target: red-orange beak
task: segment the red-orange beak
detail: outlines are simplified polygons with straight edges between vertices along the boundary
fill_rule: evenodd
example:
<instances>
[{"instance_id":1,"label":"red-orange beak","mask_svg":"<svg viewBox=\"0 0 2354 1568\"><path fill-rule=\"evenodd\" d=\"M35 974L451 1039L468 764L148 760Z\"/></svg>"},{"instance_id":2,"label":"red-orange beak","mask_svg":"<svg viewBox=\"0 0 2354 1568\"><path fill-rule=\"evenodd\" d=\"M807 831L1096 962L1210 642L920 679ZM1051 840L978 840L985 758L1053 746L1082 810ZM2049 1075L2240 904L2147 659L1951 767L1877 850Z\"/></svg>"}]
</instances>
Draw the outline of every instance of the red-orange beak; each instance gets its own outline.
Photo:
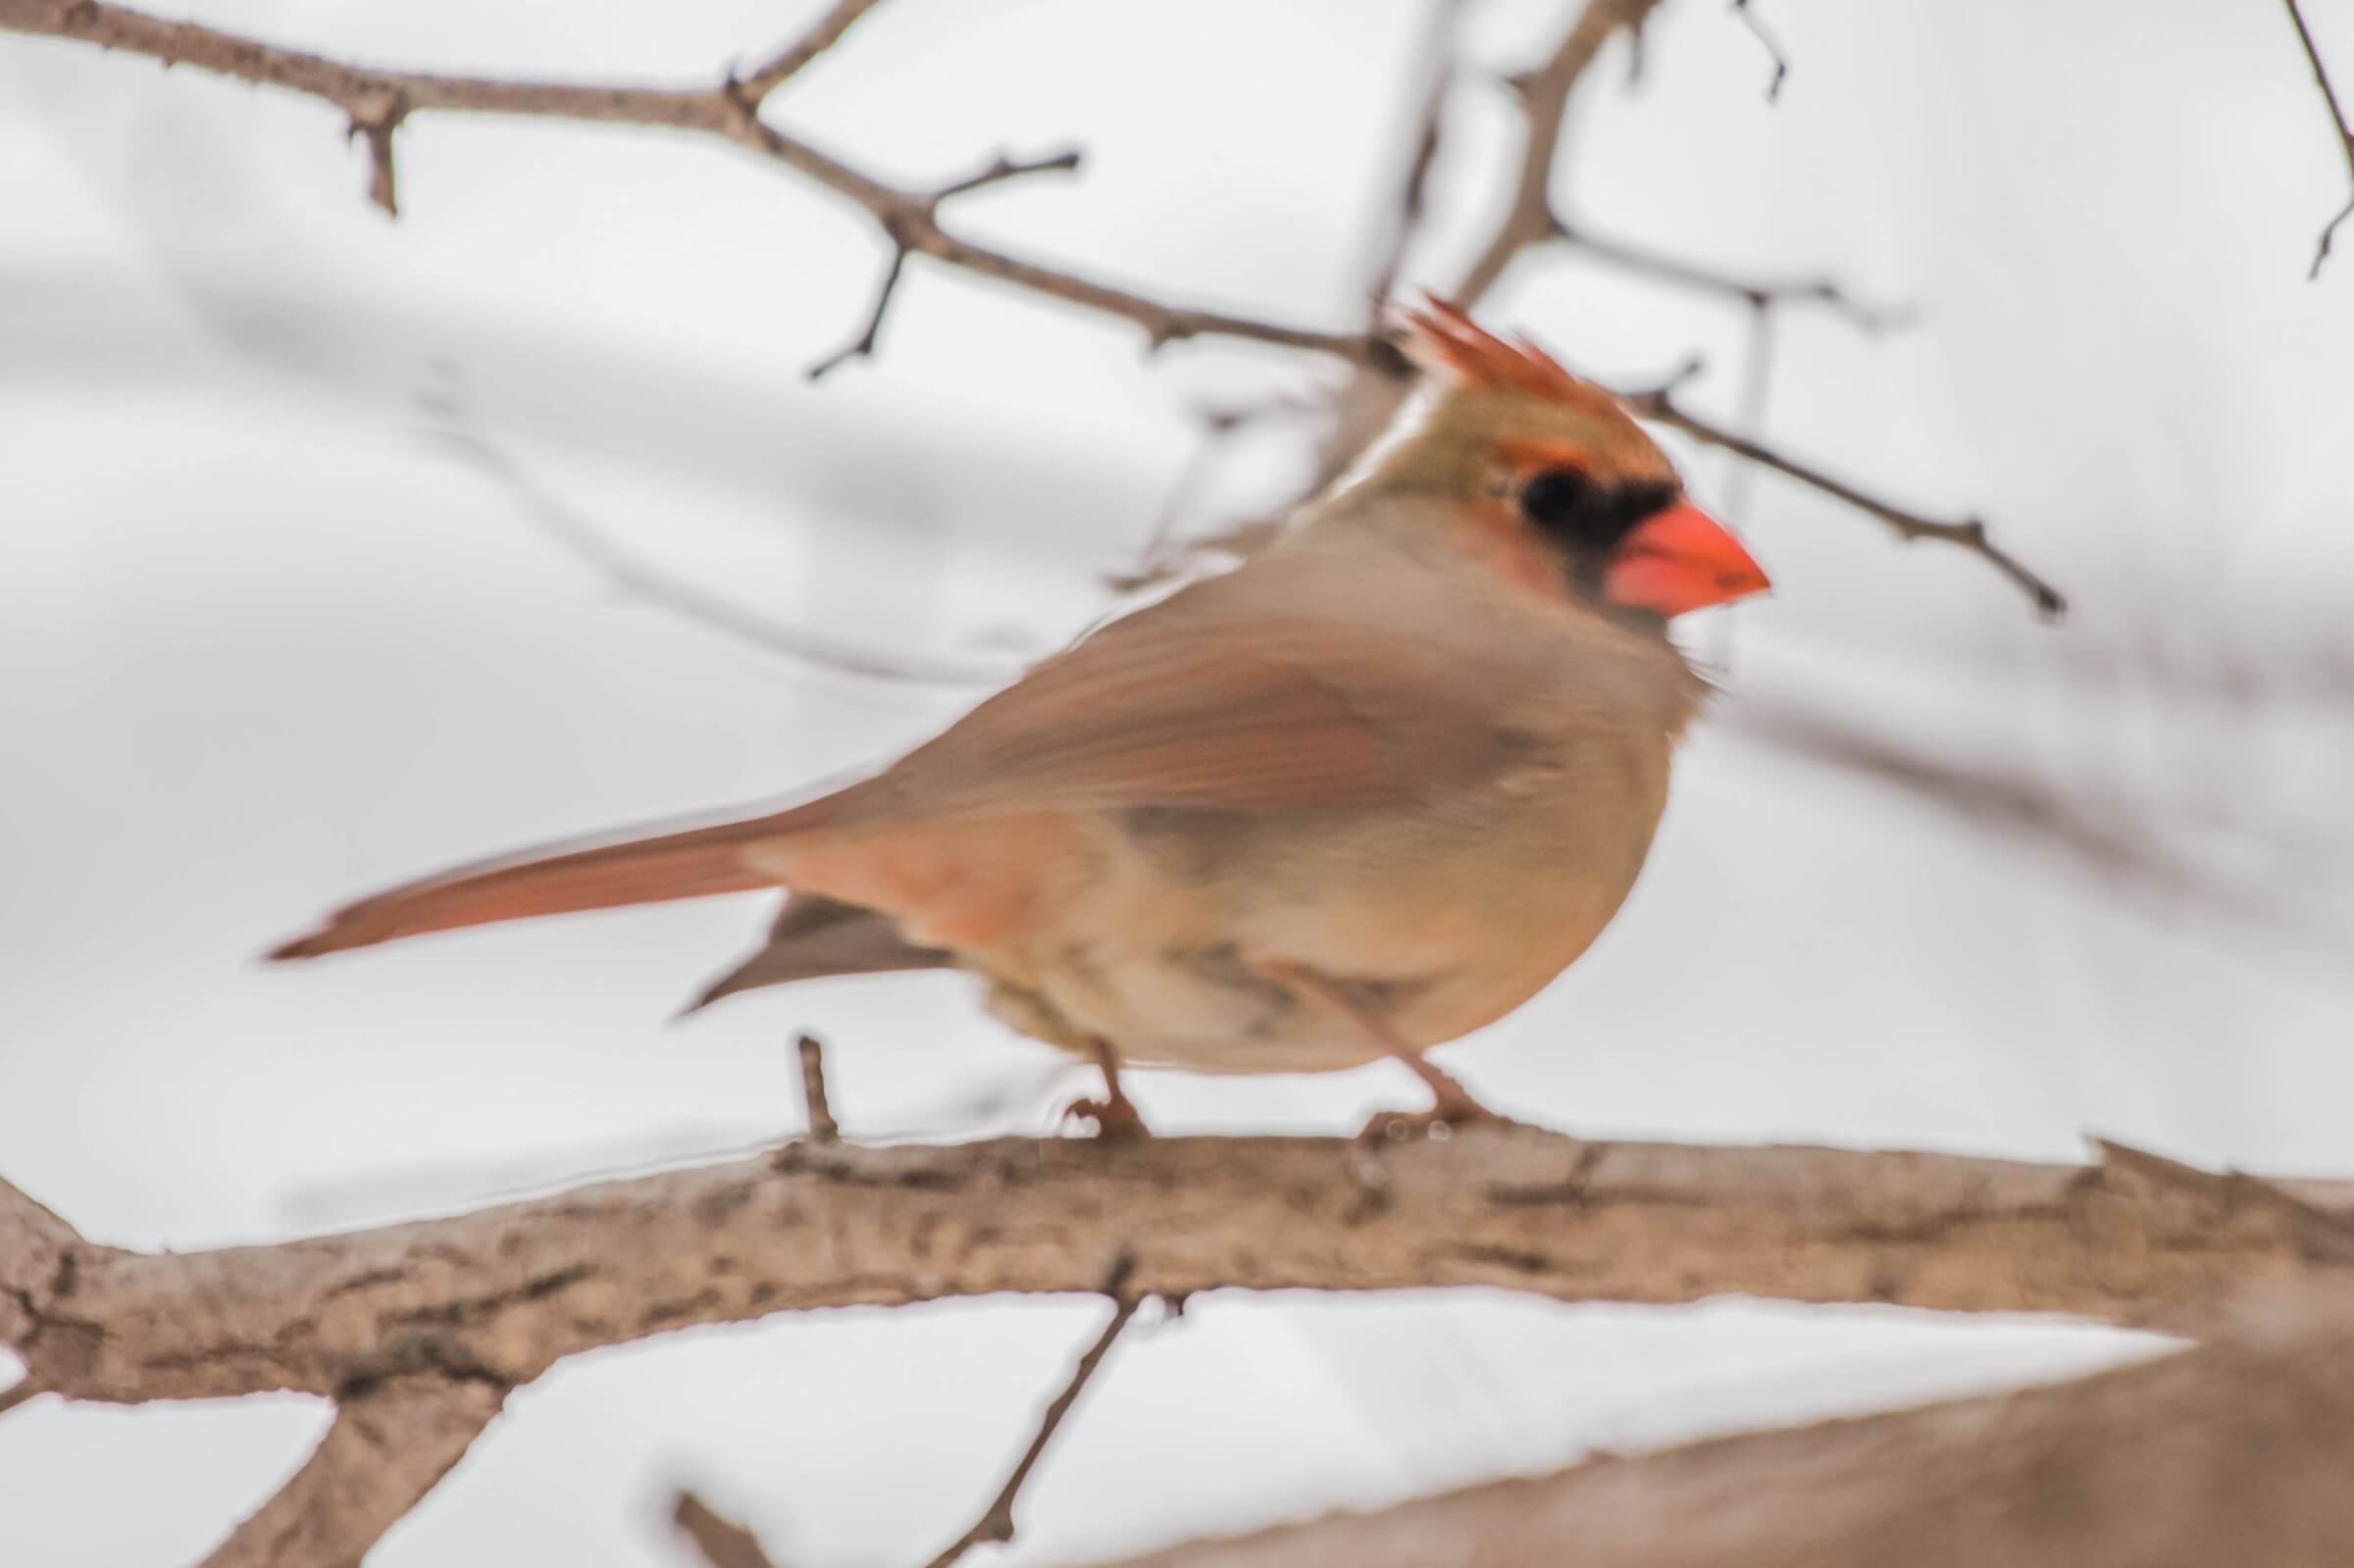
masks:
<instances>
[{"instance_id":1,"label":"red-orange beak","mask_svg":"<svg viewBox=\"0 0 2354 1568\"><path fill-rule=\"evenodd\" d=\"M1685 501L1648 519L1629 533L1604 571L1604 596L1613 604L1650 610L1667 619L1767 590L1769 582L1755 560L1720 523Z\"/></svg>"}]
</instances>

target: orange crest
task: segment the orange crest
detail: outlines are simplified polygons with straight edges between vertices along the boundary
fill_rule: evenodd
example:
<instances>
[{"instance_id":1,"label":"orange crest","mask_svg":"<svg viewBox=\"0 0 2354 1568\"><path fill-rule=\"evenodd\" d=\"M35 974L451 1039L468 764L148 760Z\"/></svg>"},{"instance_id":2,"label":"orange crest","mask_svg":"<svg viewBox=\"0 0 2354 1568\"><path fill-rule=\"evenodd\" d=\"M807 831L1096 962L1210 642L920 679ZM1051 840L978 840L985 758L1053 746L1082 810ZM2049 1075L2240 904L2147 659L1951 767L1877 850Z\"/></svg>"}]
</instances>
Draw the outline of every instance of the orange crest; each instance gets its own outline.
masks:
<instances>
[{"instance_id":1,"label":"orange crest","mask_svg":"<svg viewBox=\"0 0 2354 1568\"><path fill-rule=\"evenodd\" d=\"M1481 328L1460 308L1426 292L1422 308L1408 308L1404 315L1406 353L1425 370L1446 374L1459 385L1516 392L1584 406L1616 409L1615 399L1601 388L1579 379L1527 337L1510 343Z\"/></svg>"}]
</instances>

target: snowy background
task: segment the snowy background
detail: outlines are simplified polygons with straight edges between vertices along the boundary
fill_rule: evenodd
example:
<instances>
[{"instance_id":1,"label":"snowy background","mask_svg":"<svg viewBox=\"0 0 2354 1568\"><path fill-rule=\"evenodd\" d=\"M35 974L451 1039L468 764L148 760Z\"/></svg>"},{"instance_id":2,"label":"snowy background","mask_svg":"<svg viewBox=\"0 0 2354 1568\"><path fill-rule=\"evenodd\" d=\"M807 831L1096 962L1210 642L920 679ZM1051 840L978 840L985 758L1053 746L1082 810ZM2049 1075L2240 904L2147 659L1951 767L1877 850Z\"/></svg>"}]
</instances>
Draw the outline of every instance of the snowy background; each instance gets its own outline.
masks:
<instances>
[{"instance_id":1,"label":"snowy background","mask_svg":"<svg viewBox=\"0 0 2354 1568\"><path fill-rule=\"evenodd\" d=\"M403 219L385 222L330 109L59 43L0 38L0 1171L103 1241L185 1249L375 1222L770 1141L796 1118L795 1030L832 1039L837 1109L867 1138L1039 1130L1090 1075L984 1021L958 978L834 981L665 1020L748 939L765 906L745 899L577 918L269 971L254 955L351 893L512 844L798 788L914 742L974 694L817 670L617 593L551 518L749 612L850 646L1004 671L1084 626L1153 529L1198 440L1189 409L1307 389L1316 366L1251 346L1191 345L1146 361L1133 329L917 262L874 361L800 379L855 328L885 255L866 216L718 145L648 131L426 116L400 131ZM1758 42L1717 4L1664 6L1634 89L1616 45L1573 104L1561 202L1595 228L1761 276L1835 273L1868 298L1919 305L1918 329L1876 340L1803 305L1780 315L1766 430L1789 449L1929 511L1980 510L2077 604L2054 630L1977 560L1893 542L1833 502L1691 453L1693 487L1743 528L1779 591L1689 634L1734 692L1689 749L1653 868L1614 929L1571 977L1444 1059L1497 1105L1589 1135L1904 1145L2067 1159L2090 1129L2197 1160L2347 1175L2354 1074L2354 251L2303 280L2345 176L2285 16L2274 5L1766 0L1794 73L1772 108ZM1665 1312L1457 1295L1372 1299L1214 1298L1123 1342L1026 1496L1016 1562L1069 1561L1712 1432L2043 1378L2137 1351L2130 1338L2084 1327L1728 1303ZM976 195L953 213L964 230L1169 296L1353 329L1409 138L1428 0L1203 0L1168 6L896 0L778 98L770 112L868 170L916 184L1077 142L1087 169ZM528 1390L373 1563L681 1565L666 1494L691 1483L802 1565L917 1562L969 1522L1103 1305L996 1300L698 1331L574 1361ZM0 1422L0 1564L166 1565L197 1556L299 1461L326 1410L296 1397L126 1410L34 1403ZM815 5L211 0L200 19L381 65L695 83L790 35ZM1524 261L1483 313L1628 379L1708 354L1694 405L1732 414L1751 338L1742 308L1659 287L1571 255ZM1419 1091L1388 1066L1322 1080L1136 1082L1162 1130L1342 1130ZM1507 96L1474 77L1450 112L1434 228L1407 275L1443 285L1484 232L1517 145ZM1473 62L1510 71L1551 47L1569 6L1489 0L1472 11ZM1799 726L1858 738L1972 787L1955 800L1773 742ZM1211 528L1298 461L1277 430L1192 496L1186 523ZM2354 6L2313 0L2321 44L2354 76Z\"/></svg>"}]
</instances>

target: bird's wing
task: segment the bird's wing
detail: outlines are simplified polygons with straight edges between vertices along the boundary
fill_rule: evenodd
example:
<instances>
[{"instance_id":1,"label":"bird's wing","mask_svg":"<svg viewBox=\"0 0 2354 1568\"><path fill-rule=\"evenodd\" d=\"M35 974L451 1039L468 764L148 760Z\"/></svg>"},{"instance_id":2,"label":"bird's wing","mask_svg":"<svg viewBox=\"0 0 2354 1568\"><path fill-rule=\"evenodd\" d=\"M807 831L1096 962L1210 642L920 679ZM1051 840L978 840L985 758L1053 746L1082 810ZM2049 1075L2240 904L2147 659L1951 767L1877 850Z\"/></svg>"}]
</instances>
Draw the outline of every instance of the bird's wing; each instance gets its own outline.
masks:
<instances>
[{"instance_id":1,"label":"bird's wing","mask_svg":"<svg viewBox=\"0 0 2354 1568\"><path fill-rule=\"evenodd\" d=\"M1040 667L885 772L778 819L778 828L794 832L1017 813L1164 807L1248 811L1307 807L1357 807L1404 800L1488 766L1496 746L1494 688L1482 690L1480 660L1356 616L1310 608L1283 611L1204 593L1197 600L1174 599L1106 628Z\"/></svg>"}]
</instances>

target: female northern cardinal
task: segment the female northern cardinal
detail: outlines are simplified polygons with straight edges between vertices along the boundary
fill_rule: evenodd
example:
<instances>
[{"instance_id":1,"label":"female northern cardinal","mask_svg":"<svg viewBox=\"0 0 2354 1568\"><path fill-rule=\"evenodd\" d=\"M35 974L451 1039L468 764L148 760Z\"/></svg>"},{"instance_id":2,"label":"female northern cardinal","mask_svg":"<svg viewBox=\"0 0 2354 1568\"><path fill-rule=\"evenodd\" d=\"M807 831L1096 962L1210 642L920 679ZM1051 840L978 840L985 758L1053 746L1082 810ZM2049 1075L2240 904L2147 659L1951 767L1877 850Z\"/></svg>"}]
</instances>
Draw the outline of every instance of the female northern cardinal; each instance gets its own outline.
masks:
<instances>
[{"instance_id":1,"label":"female northern cardinal","mask_svg":"<svg viewBox=\"0 0 2354 1568\"><path fill-rule=\"evenodd\" d=\"M1425 418L1361 478L1308 507L1294 530L1243 565L1100 629L879 775L785 812L463 868L353 903L271 957L303 958L439 930L558 913L782 886L792 894L765 946L702 997L817 976L958 966L988 979L992 1011L1021 1032L1104 1061L1106 1130L1133 1117L1115 1079L1119 1061L1225 1073L1337 1070L1394 1054L1424 1076L1446 1120L1482 1114L1467 1092L1420 1055L1514 1009L1584 952L1631 889L1664 804L1671 748L1706 689L1663 632L1668 618L1764 590L1766 578L1727 531L1684 499L1672 466L1612 398L1527 343L1508 344L1436 300L1407 319L1408 352L1446 384Z\"/></svg>"}]
</instances>

